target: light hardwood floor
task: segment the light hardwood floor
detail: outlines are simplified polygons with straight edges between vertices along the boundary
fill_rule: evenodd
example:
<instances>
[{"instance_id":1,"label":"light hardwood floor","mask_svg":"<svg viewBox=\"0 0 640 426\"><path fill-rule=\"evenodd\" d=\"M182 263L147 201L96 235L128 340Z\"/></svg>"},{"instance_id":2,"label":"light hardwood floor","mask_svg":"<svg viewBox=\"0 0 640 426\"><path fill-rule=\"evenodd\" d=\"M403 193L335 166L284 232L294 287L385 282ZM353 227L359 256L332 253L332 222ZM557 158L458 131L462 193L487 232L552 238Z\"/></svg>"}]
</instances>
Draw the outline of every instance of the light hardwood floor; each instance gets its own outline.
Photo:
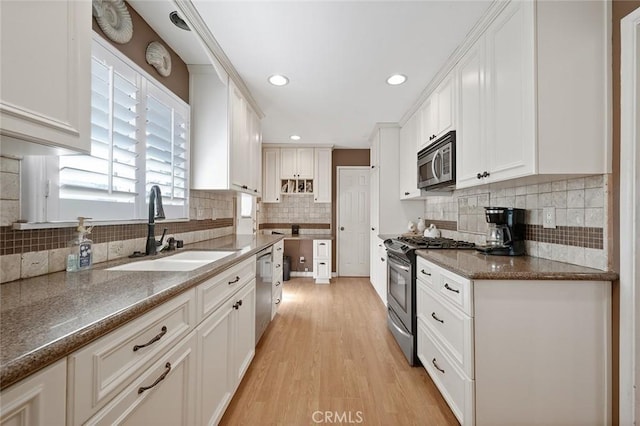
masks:
<instances>
[{"instance_id":1,"label":"light hardwood floor","mask_svg":"<svg viewBox=\"0 0 640 426\"><path fill-rule=\"evenodd\" d=\"M331 285L317 285L309 278L298 278L285 282L280 310L259 342L254 359L220 424L225 425L285 425L350 424L395 426L414 425L458 425L457 421L423 368L410 367L386 326L386 309L366 278L333 278Z\"/></svg>"}]
</instances>

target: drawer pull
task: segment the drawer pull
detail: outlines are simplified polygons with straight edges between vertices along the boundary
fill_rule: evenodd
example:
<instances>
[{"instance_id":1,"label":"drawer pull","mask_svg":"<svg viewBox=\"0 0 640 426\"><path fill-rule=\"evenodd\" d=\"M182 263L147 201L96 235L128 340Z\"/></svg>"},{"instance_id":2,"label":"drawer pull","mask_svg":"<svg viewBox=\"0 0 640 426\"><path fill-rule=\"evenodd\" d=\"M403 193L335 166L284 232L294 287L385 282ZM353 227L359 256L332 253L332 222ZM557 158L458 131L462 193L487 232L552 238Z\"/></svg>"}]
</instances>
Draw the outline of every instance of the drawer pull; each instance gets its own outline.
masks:
<instances>
[{"instance_id":1,"label":"drawer pull","mask_svg":"<svg viewBox=\"0 0 640 426\"><path fill-rule=\"evenodd\" d=\"M134 345L133 350L134 352L137 351L142 348L149 346L157 341L159 341L167 332L167 327L163 326L160 333L151 339L148 343L141 345Z\"/></svg>"},{"instance_id":2,"label":"drawer pull","mask_svg":"<svg viewBox=\"0 0 640 426\"><path fill-rule=\"evenodd\" d=\"M432 315L432 318L441 323L444 323L444 321L440 319L436 316L435 312L432 312L431 317Z\"/></svg>"},{"instance_id":3,"label":"drawer pull","mask_svg":"<svg viewBox=\"0 0 640 426\"><path fill-rule=\"evenodd\" d=\"M461 292L457 289L455 289L449 286L448 283L445 283L444 287L446 287L444 288L455 293L459 293Z\"/></svg>"},{"instance_id":4,"label":"drawer pull","mask_svg":"<svg viewBox=\"0 0 640 426\"><path fill-rule=\"evenodd\" d=\"M276 264L276 268L280 268L282 266L280 264Z\"/></svg>"},{"instance_id":5,"label":"drawer pull","mask_svg":"<svg viewBox=\"0 0 640 426\"><path fill-rule=\"evenodd\" d=\"M433 274L426 272L423 268L421 271L422 274L428 275L426 276L430 276Z\"/></svg>"},{"instance_id":6,"label":"drawer pull","mask_svg":"<svg viewBox=\"0 0 640 426\"><path fill-rule=\"evenodd\" d=\"M282 299L278 298L275 303L277 305L279 305L281 301L281 300Z\"/></svg>"},{"instance_id":7,"label":"drawer pull","mask_svg":"<svg viewBox=\"0 0 640 426\"><path fill-rule=\"evenodd\" d=\"M319 245L323 246L327 244L324 243L319 243Z\"/></svg>"},{"instance_id":8,"label":"drawer pull","mask_svg":"<svg viewBox=\"0 0 640 426\"><path fill-rule=\"evenodd\" d=\"M281 283L280 281L279 281L277 281L275 285L276 287L282 284Z\"/></svg>"},{"instance_id":9,"label":"drawer pull","mask_svg":"<svg viewBox=\"0 0 640 426\"><path fill-rule=\"evenodd\" d=\"M282 250L282 247L279 247L275 250L280 251Z\"/></svg>"},{"instance_id":10,"label":"drawer pull","mask_svg":"<svg viewBox=\"0 0 640 426\"><path fill-rule=\"evenodd\" d=\"M145 391L152 388L158 384L160 382L165 379L168 374L171 370L171 365L168 361L165 366L166 370L164 372L154 383L149 386L145 387L140 387L138 390L138 394L142 394Z\"/></svg>"},{"instance_id":11,"label":"drawer pull","mask_svg":"<svg viewBox=\"0 0 640 426\"><path fill-rule=\"evenodd\" d=\"M234 280L228 282L229 286L230 285L237 283L240 279L239 275L238 277L237 275Z\"/></svg>"},{"instance_id":12,"label":"drawer pull","mask_svg":"<svg viewBox=\"0 0 640 426\"><path fill-rule=\"evenodd\" d=\"M319 265L326 265L326 263L324 262L320 262Z\"/></svg>"},{"instance_id":13,"label":"drawer pull","mask_svg":"<svg viewBox=\"0 0 640 426\"><path fill-rule=\"evenodd\" d=\"M437 370L444 374L445 374L445 370L441 369L437 364L436 362L436 358L433 358L432 363Z\"/></svg>"}]
</instances>

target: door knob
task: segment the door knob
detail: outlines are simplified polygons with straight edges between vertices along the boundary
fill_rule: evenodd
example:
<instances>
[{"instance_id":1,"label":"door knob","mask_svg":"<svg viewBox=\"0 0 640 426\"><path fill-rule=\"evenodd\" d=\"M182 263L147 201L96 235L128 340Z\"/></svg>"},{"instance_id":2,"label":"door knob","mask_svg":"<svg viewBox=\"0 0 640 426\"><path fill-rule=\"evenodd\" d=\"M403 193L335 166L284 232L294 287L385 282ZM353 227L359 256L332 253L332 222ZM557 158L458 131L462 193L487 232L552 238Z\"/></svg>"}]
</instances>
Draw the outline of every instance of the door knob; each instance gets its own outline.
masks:
<instances>
[{"instance_id":1,"label":"door knob","mask_svg":"<svg viewBox=\"0 0 640 426\"><path fill-rule=\"evenodd\" d=\"M344 227L340 227L340 230L343 231L344 231Z\"/></svg>"}]
</instances>

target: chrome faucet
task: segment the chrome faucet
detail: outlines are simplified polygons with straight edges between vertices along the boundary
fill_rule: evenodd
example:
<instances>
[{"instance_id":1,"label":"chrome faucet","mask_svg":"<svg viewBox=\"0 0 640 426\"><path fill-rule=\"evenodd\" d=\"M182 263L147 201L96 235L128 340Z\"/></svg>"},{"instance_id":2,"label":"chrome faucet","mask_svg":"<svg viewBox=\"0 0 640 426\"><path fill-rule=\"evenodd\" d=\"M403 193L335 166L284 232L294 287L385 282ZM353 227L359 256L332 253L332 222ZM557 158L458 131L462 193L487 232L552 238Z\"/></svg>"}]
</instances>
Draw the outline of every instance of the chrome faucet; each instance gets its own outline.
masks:
<instances>
[{"instance_id":1,"label":"chrome faucet","mask_svg":"<svg viewBox=\"0 0 640 426\"><path fill-rule=\"evenodd\" d=\"M162 198L160 189L158 185L153 185L151 188L149 198L149 208L148 229L148 233L146 245L146 255L155 255L157 252L157 243L155 239L155 219L165 219L165 216L162 204Z\"/></svg>"}]
</instances>

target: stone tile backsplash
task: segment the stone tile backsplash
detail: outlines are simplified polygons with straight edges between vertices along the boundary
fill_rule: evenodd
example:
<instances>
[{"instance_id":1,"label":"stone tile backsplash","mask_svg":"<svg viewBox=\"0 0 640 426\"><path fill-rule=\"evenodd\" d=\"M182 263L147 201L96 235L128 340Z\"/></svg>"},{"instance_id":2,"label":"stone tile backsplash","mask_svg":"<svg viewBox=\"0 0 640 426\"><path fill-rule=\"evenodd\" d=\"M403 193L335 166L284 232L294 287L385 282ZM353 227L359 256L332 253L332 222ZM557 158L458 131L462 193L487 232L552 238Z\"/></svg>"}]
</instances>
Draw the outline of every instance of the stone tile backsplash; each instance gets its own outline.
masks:
<instances>
[{"instance_id":1,"label":"stone tile backsplash","mask_svg":"<svg viewBox=\"0 0 640 426\"><path fill-rule=\"evenodd\" d=\"M261 203L260 219L260 223L322 223L331 224L331 203L315 203L313 194L283 194L282 199L280 203Z\"/></svg>"},{"instance_id":2,"label":"stone tile backsplash","mask_svg":"<svg viewBox=\"0 0 640 426\"><path fill-rule=\"evenodd\" d=\"M607 198L608 178L606 174L537 184L506 186L502 185L498 188L486 187L472 188L454 191L451 196L428 197L425 202L425 217L428 225L429 220L457 221L457 231L442 230L442 236L483 244L487 225L484 216L484 207L489 206L522 208L526 210L525 219L533 239L526 241L527 253L531 255L606 270L608 266L607 227ZM543 229L542 211L543 207L555 207L557 230Z\"/></svg>"}]
</instances>

